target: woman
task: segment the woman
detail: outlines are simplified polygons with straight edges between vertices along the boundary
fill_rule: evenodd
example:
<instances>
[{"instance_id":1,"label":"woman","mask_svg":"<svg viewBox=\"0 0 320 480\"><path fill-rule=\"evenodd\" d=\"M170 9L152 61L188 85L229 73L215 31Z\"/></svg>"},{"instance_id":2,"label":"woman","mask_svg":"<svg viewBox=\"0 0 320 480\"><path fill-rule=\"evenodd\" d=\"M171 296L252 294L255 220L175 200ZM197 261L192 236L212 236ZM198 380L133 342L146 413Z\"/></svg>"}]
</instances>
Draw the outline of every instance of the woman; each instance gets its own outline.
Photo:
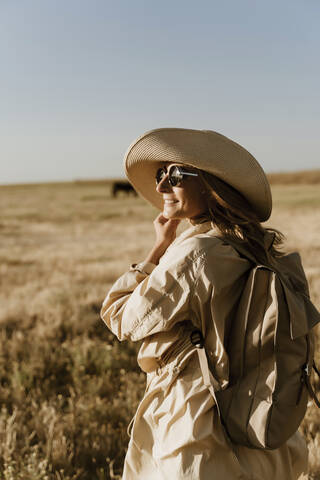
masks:
<instances>
[{"instance_id":1,"label":"woman","mask_svg":"<svg viewBox=\"0 0 320 480\"><path fill-rule=\"evenodd\" d=\"M265 263L280 255L278 248L282 240L280 233L262 228L260 222L268 219L271 212L271 194L267 178L257 161L241 146L216 132L168 128L149 131L137 139L128 150L125 161L126 174L136 190L161 211L154 223L156 238L154 246L144 261L131 266L130 270L117 280L105 300L101 312L103 320L119 339L142 340L137 362L147 374L146 391L132 422L131 437L125 461L123 480L149 479L232 480L238 479L273 480L303 479L307 469L307 452L305 443L298 433L279 449L271 451L261 451L230 444L225 435L214 400L204 382L195 345L190 340L190 333L197 327L213 347L207 354L215 382L223 389L228 385L228 357L225 346L234 313L251 265L230 243L244 246L259 263ZM176 238L177 226L182 219L188 219L192 226Z\"/></svg>"}]
</instances>

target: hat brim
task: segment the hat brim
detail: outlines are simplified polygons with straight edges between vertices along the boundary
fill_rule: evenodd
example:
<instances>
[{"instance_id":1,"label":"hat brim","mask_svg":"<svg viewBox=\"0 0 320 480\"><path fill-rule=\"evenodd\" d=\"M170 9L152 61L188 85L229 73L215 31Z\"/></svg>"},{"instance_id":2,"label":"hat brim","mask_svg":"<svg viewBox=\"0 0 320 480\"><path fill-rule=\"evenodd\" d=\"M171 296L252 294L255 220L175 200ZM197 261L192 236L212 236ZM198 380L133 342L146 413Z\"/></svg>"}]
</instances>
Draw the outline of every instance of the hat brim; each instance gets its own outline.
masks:
<instances>
[{"instance_id":1,"label":"hat brim","mask_svg":"<svg viewBox=\"0 0 320 480\"><path fill-rule=\"evenodd\" d=\"M163 208L162 196L156 192L155 179L157 169L165 163L179 163L197 168L213 174L240 192L249 202L261 221L267 220L271 214L272 206L272 200L270 186L264 171L255 158L245 149L240 145L226 137L216 132L205 130L196 130L177 128L161 128L146 132L131 144L125 156L125 171L128 178L138 193L142 195L146 200L159 209Z\"/></svg>"}]
</instances>

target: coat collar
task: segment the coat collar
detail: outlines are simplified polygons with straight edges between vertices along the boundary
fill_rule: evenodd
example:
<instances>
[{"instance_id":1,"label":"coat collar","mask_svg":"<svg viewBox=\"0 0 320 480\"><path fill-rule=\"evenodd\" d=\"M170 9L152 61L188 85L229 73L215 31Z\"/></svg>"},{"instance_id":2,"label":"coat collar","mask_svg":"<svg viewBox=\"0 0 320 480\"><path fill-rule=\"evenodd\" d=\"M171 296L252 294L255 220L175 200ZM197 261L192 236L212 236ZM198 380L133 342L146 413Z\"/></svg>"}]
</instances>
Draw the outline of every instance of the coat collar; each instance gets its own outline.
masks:
<instances>
[{"instance_id":1,"label":"coat collar","mask_svg":"<svg viewBox=\"0 0 320 480\"><path fill-rule=\"evenodd\" d=\"M195 224L191 224L191 226L182 232L171 245L175 245L175 246L181 243L185 240L193 237L200 234L206 233L210 231L214 234L214 232L217 233L217 229L213 226L211 221L206 220L205 222Z\"/></svg>"}]
</instances>

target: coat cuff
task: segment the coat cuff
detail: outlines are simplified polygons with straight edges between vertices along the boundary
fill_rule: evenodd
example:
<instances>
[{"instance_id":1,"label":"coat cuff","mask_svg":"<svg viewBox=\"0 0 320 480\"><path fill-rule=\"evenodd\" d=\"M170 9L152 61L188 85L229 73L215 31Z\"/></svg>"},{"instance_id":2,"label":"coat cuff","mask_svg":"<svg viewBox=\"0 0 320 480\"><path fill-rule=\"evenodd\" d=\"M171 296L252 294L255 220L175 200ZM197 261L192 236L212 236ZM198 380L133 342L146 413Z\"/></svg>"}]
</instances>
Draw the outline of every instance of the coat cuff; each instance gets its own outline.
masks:
<instances>
[{"instance_id":1,"label":"coat cuff","mask_svg":"<svg viewBox=\"0 0 320 480\"><path fill-rule=\"evenodd\" d=\"M132 264L130 267L130 271L135 271L140 272L140 273L149 275L153 271L156 266L155 264L148 262L143 262L136 264Z\"/></svg>"}]
</instances>

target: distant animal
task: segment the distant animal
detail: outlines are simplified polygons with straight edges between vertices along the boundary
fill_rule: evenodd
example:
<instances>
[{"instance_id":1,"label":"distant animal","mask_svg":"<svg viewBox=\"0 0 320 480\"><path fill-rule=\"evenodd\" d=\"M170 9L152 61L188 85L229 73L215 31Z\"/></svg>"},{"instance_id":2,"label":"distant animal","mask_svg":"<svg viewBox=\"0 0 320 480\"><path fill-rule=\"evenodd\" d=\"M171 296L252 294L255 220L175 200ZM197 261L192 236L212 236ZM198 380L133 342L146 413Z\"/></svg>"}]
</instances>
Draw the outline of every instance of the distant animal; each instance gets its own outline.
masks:
<instances>
[{"instance_id":1,"label":"distant animal","mask_svg":"<svg viewBox=\"0 0 320 480\"><path fill-rule=\"evenodd\" d=\"M129 182L121 181L115 181L117 182L113 182L112 189L112 196L115 198L119 192L123 192L128 194L132 194L131 193L136 196L137 196L137 193L133 187Z\"/></svg>"}]
</instances>

